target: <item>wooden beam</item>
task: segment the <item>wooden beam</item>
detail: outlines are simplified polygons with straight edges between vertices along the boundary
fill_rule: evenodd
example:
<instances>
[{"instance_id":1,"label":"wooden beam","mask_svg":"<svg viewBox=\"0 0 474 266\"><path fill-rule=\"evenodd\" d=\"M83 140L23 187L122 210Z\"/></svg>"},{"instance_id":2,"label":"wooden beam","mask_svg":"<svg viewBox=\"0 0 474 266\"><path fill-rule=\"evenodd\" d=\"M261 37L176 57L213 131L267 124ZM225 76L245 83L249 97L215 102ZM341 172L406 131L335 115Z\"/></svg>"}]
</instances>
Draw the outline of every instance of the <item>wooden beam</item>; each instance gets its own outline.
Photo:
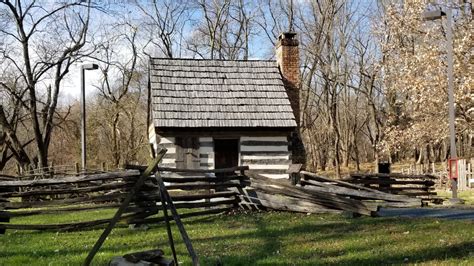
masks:
<instances>
[{"instance_id":1,"label":"wooden beam","mask_svg":"<svg viewBox=\"0 0 474 266\"><path fill-rule=\"evenodd\" d=\"M139 176L139 171L125 171L115 172L96 174L75 176L61 177L63 178L57 177L54 179L46 179L30 180L8 181L0 181L0 187L23 187L46 186L64 184L78 183L85 182L104 180L120 179L135 176Z\"/></svg>"},{"instance_id":2,"label":"wooden beam","mask_svg":"<svg viewBox=\"0 0 474 266\"><path fill-rule=\"evenodd\" d=\"M316 192L323 192L337 194L342 196L346 196L355 197L359 199L363 199L380 200L398 202L403 202L410 203L410 206L421 206L421 201L417 199L411 198L405 196L395 195L378 191L369 191L352 189L343 187L339 187L334 185L324 183L311 180L301 180L301 185L308 185L308 188Z\"/></svg>"},{"instance_id":3,"label":"wooden beam","mask_svg":"<svg viewBox=\"0 0 474 266\"><path fill-rule=\"evenodd\" d=\"M160 175L154 175L160 189L160 193L161 197L165 199L167 206L169 206L171 212L174 220L176 224L190 256L192 260L194 266L199 266L199 260L197 255L193 247L190 239L186 231L174 204L172 199L169 194L163 181Z\"/></svg>"},{"instance_id":4,"label":"wooden beam","mask_svg":"<svg viewBox=\"0 0 474 266\"><path fill-rule=\"evenodd\" d=\"M145 180L155 169L167 150L166 149L162 149L157 152L157 157L155 161L151 163L148 167L138 179L136 183L130 192L124 200L114 216L110 221L109 225L107 227L97 241L89 253L84 263L85 266L89 266L98 250L99 250L105 240L112 230L113 228L120 218L122 214L131 201L134 196L136 192L138 192L141 187L145 181Z\"/></svg>"},{"instance_id":5,"label":"wooden beam","mask_svg":"<svg viewBox=\"0 0 474 266\"><path fill-rule=\"evenodd\" d=\"M250 168L247 166L238 166L236 167L217 169L195 169L173 168L159 167L158 166L157 171L164 172L173 172L194 173L227 173L239 171L247 170ZM128 165L123 166L127 169L133 169L142 171L146 168L145 166L137 165Z\"/></svg>"}]
</instances>

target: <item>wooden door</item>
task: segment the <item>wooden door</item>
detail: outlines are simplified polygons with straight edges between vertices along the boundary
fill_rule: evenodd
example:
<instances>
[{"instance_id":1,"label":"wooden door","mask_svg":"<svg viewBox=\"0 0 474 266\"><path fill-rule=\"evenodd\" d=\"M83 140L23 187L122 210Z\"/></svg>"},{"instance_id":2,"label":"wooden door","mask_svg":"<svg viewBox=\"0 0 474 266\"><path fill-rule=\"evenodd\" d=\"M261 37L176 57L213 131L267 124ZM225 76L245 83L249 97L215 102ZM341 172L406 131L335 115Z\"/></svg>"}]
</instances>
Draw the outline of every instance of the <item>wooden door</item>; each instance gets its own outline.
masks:
<instances>
[{"instance_id":1,"label":"wooden door","mask_svg":"<svg viewBox=\"0 0 474 266\"><path fill-rule=\"evenodd\" d=\"M196 137L176 137L176 166L177 168L186 169L199 169L200 164L199 151L199 139Z\"/></svg>"}]
</instances>

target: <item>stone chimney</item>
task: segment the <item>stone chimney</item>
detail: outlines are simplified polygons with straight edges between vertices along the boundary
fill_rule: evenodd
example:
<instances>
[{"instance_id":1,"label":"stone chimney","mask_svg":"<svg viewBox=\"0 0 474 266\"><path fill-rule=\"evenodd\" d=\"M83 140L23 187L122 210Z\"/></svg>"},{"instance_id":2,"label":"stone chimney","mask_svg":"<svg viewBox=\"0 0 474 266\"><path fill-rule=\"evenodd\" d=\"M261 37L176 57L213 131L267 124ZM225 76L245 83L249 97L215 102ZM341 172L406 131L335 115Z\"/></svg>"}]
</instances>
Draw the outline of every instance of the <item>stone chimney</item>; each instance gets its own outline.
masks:
<instances>
[{"instance_id":1,"label":"stone chimney","mask_svg":"<svg viewBox=\"0 0 474 266\"><path fill-rule=\"evenodd\" d=\"M285 86L296 120L298 128L300 124L300 94L299 89L301 81L300 80L300 71L299 48L298 49L299 42L297 38L297 34L293 32L286 32L281 34L278 38L276 46L276 57L279 68L282 75Z\"/></svg>"}]
</instances>

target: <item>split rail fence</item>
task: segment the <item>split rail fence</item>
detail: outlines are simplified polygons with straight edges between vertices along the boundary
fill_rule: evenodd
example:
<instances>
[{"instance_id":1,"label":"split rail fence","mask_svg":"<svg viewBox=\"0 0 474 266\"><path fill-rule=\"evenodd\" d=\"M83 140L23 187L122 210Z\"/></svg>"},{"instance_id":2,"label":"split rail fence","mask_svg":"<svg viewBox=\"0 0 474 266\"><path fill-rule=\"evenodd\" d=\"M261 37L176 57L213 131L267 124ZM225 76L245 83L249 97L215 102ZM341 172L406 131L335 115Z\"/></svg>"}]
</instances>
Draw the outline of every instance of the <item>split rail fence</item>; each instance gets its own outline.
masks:
<instances>
[{"instance_id":1,"label":"split rail fence","mask_svg":"<svg viewBox=\"0 0 474 266\"><path fill-rule=\"evenodd\" d=\"M241 194L242 201L241 204L248 207L264 207L272 209L310 213L339 212L343 211L359 215L377 216L378 207L421 207L422 203L421 199L411 197L403 195L395 195L358 185L317 175L317 174L304 171L300 171L298 175L301 177L296 186L292 184L289 180L279 180L267 178L249 173L250 181Z\"/></svg>"},{"instance_id":2,"label":"split rail fence","mask_svg":"<svg viewBox=\"0 0 474 266\"><path fill-rule=\"evenodd\" d=\"M235 168L209 170L191 169L159 168L157 174L160 174L167 190L181 218L221 213L240 207L255 209L267 209L311 213L338 212L344 211L359 215L377 216L378 207L422 207L422 200L432 200L436 198L431 190L434 183L434 177L427 175L420 176L396 174L353 174L350 180L335 180L304 171L295 174L299 177L296 185L287 180L270 179L248 171L248 167L233 167ZM81 174L44 179L20 180L4 179L0 181L0 208L4 209L0 214L0 218L18 217L42 214L59 214L100 209L116 209L121 205L146 167L128 165L125 170L105 173ZM150 176L136 193L120 218L127 225L151 224L165 221L165 216L155 215L164 209L156 179ZM73 230L103 225L110 223L110 217L86 221L56 224L32 224L0 223L0 229L35 230Z\"/></svg>"},{"instance_id":3,"label":"split rail fence","mask_svg":"<svg viewBox=\"0 0 474 266\"><path fill-rule=\"evenodd\" d=\"M117 209L129 193L144 167L138 166L130 166L127 170L104 173L74 175L51 178L27 180L7 180L3 178L0 182L0 212L0 217L18 217L45 214L61 214L101 209ZM165 168L159 170L176 208L181 209L181 218L224 212L238 205L240 198L237 192L230 188L240 188L245 185L243 172L248 167L237 167L228 169L208 170L192 170ZM159 211L163 209L158 186L153 178L149 177L126 209L124 214L120 219L127 224L139 224L163 221L164 217L154 217ZM111 218L106 218L86 221L55 224L26 224L0 223L0 230L10 229L23 230L74 230L107 224ZM221 174L226 176L217 178L215 174Z\"/></svg>"},{"instance_id":4,"label":"split rail fence","mask_svg":"<svg viewBox=\"0 0 474 266\"><path fill-rule=\"evenodd\" d=\"M370 174L366 173L353 173L346 181L350 183L355 184L379 191L397 195L402 195L414 198L419 198L425 202L441 203L442 199L438 197L435 191L435 185L438 178L437 176L427 174L423 175L409 175L397 173L391 173L387 174L381 173L374 173Z\"/></svg>"}]
</instances>

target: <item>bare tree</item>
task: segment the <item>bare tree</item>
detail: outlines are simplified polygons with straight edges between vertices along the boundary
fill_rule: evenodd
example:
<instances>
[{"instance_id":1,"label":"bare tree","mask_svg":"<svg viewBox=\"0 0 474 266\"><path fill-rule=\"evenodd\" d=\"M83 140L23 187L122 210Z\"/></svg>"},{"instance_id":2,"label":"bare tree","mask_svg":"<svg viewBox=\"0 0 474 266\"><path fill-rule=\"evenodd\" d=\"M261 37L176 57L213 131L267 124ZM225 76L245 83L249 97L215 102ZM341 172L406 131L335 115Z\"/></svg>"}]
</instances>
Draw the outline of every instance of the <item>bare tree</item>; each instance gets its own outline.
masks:
<instances>
[{"instance_id":1,"label":"bare tree","mask_svg":"<svg viewBox=\"0 0 474 266\"><path fill-rule=\"evenodd\" d=\"M40 168L48 165L48 150L54 125L54 119L61 83L68 71L70 66L81 56L81 51L86 43L90 12L90 3L79 1L44 5L31 1L26 2L20 1L1 1L2 11L2 20L6 27L0 28L0 34L5 40L4 50L1 56L6 64L15 71L18 89L2 82L1 86L13 97L17 99L28 115L28 123L32 130L36 149L33 161L37 161ZM26 154L24 147L25 140L20 140L1 112L0 116L2 125L7 131L7 138L10 144L9 148L13 153ZM23 166L32 163L31 154L29 159L24 158Z\"/></svg>"},{"instance_id":2,"label":"bare tree","mask_svg":"<svg viewBox=\"0 0 474 266\"><path fill-rule=\"evenodd\" d=\"M199 0L195 2L197 12L201 15L203 19L192 32L190 37L187 41L187 47L194 55L202 58L219 59L231 59L229 60L241 59L248 60L250 50L249 48L251 35L253 34L255 13L253 9L254 5L251 1L239 0L240 1L220 0Z\"/></svg>"},{"instance_id":3,"label":"bare tree","mask_svg":"<svg viewBox=\"0 0 474 266\"><path fill-rule=\"evenodd\" d=\"M153 0L152 2L146 3L135 1L135 3L143 15L140 26L142 26L147 35L146 39L145 49L150 46L157 48L167 57L171 58L175 57L177 53L180 54L182 49L181 44L183 37L184 28L189 20L192 13L192 10L188 2L183 0Z\"/></svg>"},{"instance_id":4,"label":"bare tree","mask_svg":"<svg viewBox=\"0 0 474 266\"><path fill-rule=\"evenodd\" d=\"M102 154L108 152L114 166L118 166L122 163L136 160L136 155L146 142L146 116L140 112L146 104L141 104L143 99L142 94L146 68L144 62L140 60L138 41L138 28L127 21L104 27L103 32L104 39L100 41L100 49L98 54L94 56L95 60L101 62L102 81L98 87L99 93L96 105L100 107L93 111L91 117L95 136L90 139L103 142L106 148L101 151L97 150L95 154Z\"/></svg>"}]
</instances>

